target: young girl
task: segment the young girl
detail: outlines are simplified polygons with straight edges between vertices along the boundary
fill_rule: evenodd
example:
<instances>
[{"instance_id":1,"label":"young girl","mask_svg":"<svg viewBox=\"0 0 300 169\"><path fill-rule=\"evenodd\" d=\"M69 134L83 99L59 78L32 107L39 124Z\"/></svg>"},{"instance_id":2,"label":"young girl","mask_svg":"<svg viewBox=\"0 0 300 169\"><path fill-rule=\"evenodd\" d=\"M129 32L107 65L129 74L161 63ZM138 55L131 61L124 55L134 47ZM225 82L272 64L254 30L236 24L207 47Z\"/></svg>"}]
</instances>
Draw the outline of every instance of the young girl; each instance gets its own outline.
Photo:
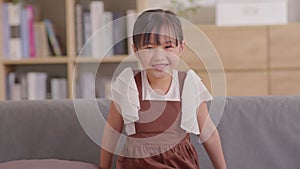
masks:
<instances>
[{"instance_id":1,"label":"young girl","mask_svg":"<svg viewBox=\"0 0 300 169\"><path fill-rule=\"evenodd\" d=\"M124 69L116 79L113 84L112 89L113 100L105 128L101 148L100 169L111 169L114 147L118 141L119 135L122 131L124 125L127 136L122 152L117 159L117 169L143 169L147 168L168 169L174 168L181 169L195 169L199 168L198 156L193 146L190 141L190 133L199 135L199 139L204 139L207 135L203 128L210 126L214 126L209 116L206 101L213 99L198 76L191 70L184 72L175 70L185 47L182 29L180 21L173 12L160 9L144 11L137 19L134 26L133 35L133 49L142 66L143 70L133 70L129 68ZM218 132L216 129L203 144L213 164L216 169L226 169L226 166ZM198 107L192 107L194 102Z\"/></svg>"}]
</instances>

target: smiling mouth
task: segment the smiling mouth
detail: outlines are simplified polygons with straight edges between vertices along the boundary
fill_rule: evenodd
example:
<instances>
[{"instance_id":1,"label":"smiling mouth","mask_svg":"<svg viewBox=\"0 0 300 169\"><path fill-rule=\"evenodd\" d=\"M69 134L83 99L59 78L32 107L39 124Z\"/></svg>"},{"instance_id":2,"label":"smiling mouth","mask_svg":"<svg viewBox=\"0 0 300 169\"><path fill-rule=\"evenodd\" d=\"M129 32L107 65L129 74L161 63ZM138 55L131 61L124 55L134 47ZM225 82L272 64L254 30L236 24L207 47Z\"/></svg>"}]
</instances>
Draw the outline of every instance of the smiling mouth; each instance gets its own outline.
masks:
<instances>
[{"instance_id":1,"label":"smiling mouth","mask_svg":"<svg viewBox=\"0 0 300 169\"><path fill-rule=\"evenodd\" d=\"M150 65L155 69L158 70L162 70L170 64L152 64L154 65Z\"/></svg>"}]
</instances>

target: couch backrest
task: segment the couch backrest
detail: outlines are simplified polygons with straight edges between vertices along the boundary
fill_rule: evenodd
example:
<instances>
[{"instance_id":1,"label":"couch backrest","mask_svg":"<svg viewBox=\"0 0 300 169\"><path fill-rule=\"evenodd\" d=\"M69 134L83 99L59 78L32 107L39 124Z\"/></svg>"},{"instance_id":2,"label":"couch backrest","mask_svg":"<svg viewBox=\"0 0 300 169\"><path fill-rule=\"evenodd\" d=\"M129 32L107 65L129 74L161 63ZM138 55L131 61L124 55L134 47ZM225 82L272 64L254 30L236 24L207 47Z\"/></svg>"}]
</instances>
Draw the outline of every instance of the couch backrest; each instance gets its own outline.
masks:
<instances>
[{"instance_id":1,"label":"couch backrest","mask_svg":"<svg viewBox=\"0 0 300 169\"><path fill-rule=\"evenodd\" d=\"M300 96L267 96L265 97L228 97L226 100L226 104L223 116L218 127L221 138L226 160L228 165L228 169L300 169ZM200 160L204 169L212 169L211 165L206 155L203 151L202 147L198 146L196 147L201 151Z\"/></svg>"},{"instance_id":2,"label":"couch backrest","mask_svg":"<svg viewBox=\"0 0 300 169\"><path fill-rule=\"evenodd\" d=\"M87 135L81 127L74 109L74 105L72 100L46 100L44 101L4 101L0 102L0 162L22 159L41 159L50 158L72 160L76 160L98 164L99 158L99 147ZM98 100L99 106L102 112L107 112L109 108L110 102L107 100Z\"/></svg>"},{"instance_id":3,"label":"couch backrest","mask_svg":"<svg viewBox=\"0 0 300 169\"><path fill-rule=\"evenodd\" d=\"M81 100L74 106L73 100L20 101L4 101L0 102L0 162L22 159L30 159L51 158L82 161L98 164L99 160L99 146L91 140L82 127L77 117L83 122L91 121L91 126L97 126L97 119L91 112L98 109L106 116L111 102L100 98L97 102L98 106L94 106L94 101ZM221 138L226 160L229 169L298 169L300 164L300 96L271 96L267 97L227 97L224 113L218 127ZM197 138L193 135L192 140L199 154L201 168L206 169L211 169L213 168L202 146L197 142ZM87 130L94 135L98 135L98 129ZM97 136L92 139L96 142L99 138ZM75 110L82 113L75 113Z\"/></svg>"}]
</instances>

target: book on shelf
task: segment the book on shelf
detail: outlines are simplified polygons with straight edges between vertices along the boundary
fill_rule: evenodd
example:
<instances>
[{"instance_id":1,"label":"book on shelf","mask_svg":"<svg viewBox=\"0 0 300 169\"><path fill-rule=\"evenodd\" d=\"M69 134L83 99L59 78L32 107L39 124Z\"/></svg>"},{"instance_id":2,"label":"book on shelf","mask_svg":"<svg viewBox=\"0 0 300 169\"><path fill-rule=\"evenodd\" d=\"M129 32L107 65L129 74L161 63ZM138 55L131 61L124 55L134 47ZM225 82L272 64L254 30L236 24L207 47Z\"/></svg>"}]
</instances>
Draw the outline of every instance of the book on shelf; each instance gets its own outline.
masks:
<instances>
[{"instance_id":1,"label":"book on shelf","mask_svg":"<svg viewBox=\"0 0 300 169\"><path fill-rule=\"evenodd\" d=\"M19 75L19 79L21 84L21 99L26 99L28 98L27 83L27 79L26 74L22 73Z\"/></svg>"},{"instance_id":2,"label":"book on shelf","mask_svg":"<svg viewBox=\"0 0 300 169\"><path fill-rule=\"evenodd\" d=\"M76 90L78 90L77 97L79 98L83 98L88 99L95 98L95 74L93 72L83 71L79 73L78 82L79 88Z\"/></svg>"},{"instance_id":3,"label":"book on shelf","mask_svg":"<svg viewBox=\"0 0 300 169\"><path fill-rule=\"evenodd\" d=\"M48 42L45 22L35 22L34 25L36 41L37 42L35 46L36 46L36 51L37 55L41 57L45 57L50 56L50 51Z\"/></svg>"},{"instance_id":4,"label":"book on shelf","mask_svg":"<svg viewBox=\"0 0 300 169\"><path fill-rule=\"evenodd\" d=\"M7 89L6 89L7 94L6 98L8 99L15 100L27 99L27 83L26 74L22 73L18 74L14 72L11 72L7 74Z\"/></svg>"},{"instance_id":5,"label":"book on shelf","mask_svg":"<svg viewBox=\"0 0 300 169\"><path fill-rule=\"evenodd\" d=\"M27 9L25 8L24 7L21 11L21 38L22 54L23 58L28 58L30 57L30 53L29 48L30 48L29 41L29 25L27 19L28 18L27 15Z\"/></svg>"},{"instance_id":6,"label":"book on shelf","mask_svg":"<svg viewBox=\"0 0 300 169\"><path fill-rule=\"evenodd\" d=\"M56 99L54 100L61 99L66 99L67 97L67 79L65 78L52 78L50 82L51 90L51 99Z\"/></svg>"},{"instance_id":7,"label":"book on shelf","mask_svg":"<svg viewBox=\"0 0 300 169\"><path fill-rule=\"evenodd\" d=\"M84 38L83 45L83 49L79 55L84 56L90 56L92 55L91 44L91 40L89 39L91 36L92 35L91 24L90 12L88 11L84 11L83 14L83 40Z\"/></svg>"},{"instance_id":8,"label":"book on shelf","mask_svg":"<svg viewBox=\"0 0 300 169\"><path fill-rule=\"evenodd\" d=\"M62 50L59 43L52 23L49 19L44 19L45 24L47 33L48 40L50 45L50 47L52 50L54 55L57 56L62 56Z\"/></svg>"},{"instance_id":9,"label":"book on shelf","mask_svg":"<svg viewBox=\"0 0 300 169\"><path fill-rule=\"evenodd\" d=\"M101 36L103 52L101 55L102 56L113 56L113 23L112 24L113 18L113 13L109 11L104 11L102 19L103 25L102 29L101 30L102 38Z\"/></svg>"},{"instance_id":10,"label":"book on shelf","mask_svg":"<svg viewBox=\"0 0 300 169\"><path fill-rule=\"evenodd\" d=\"M127 46L128 54L131 55L133 54L132 43L133 45L132 37L134 24L137 18L137 14L136 10L135 10L129 9L131 10L127 10L126 13L127 17L126 15L127 25Z\"/></svg>"},{"instance_id":11,"label":"book on shelf","mask_svg":"<svg viewBox=\"0 0 300 169\"><path fill-rule=\"evenodd\" d=\"M113 37L114 45L113 50L115 55L124 54L128 53L127 50L128 46L127 45L127 26L124 12L114 12L113 15Z\"/></svg>"},{"instance_id":12,"label":"book on shelf","mask_svg":"<svg viewBox=\"0 0 300 169\"><path fill-rule=\"evenodd\" d=\"M16 82L11 86L11 92L10 90L11 96L11 100L21 100L22 98L21 93L22 93L21 89L22 91L21 87L21 83L18 82L18 81L14 81Z\"/></svg>"},{"instance_id":13,"label":"book on shelf","mask_svg":"<svg viewBox=\"0 0 300 169\"><path fill-rule=\"evenodd\" d=\"M39 38L39 32L38 32L39 30L37 22L34 22L33 26L34 30L34 39L35 53L35 57L41 57L40 49L41 47L41 43L38 38Z\"/></svg>"},{"instance_id":14,"label":"book on shelf","mask_svg":"<svg viewBox=\"0 0 300 169\"><path fill-rule=\"evenodd\" d=\"M1 7L2 15L2 34L3 36L1 40L2 40L3 48L2 47L3 51L2 53L4 58L5 59L9 59L10 55L10 50L8 49L10 49L9 45L10 35L10 29L8 21L9 16L8 11L8 3L3 3Z\"/></svg>"},{"instance_id":15,"label":"book on shelf","mask_svg":"<svg viewBox=\"0 0 300 169\"><path fill-rule=\"evenodd\" d=\"M8 18L7 17L8 23L8 31L10 32L6 32L9 34L8 45L8 51L9 49L8 57L14 59L21 59L22 57L21 37L20 29L21 23L21 4L6 3L8 4L4 4L4 6L7 5L7 14L5 14Z\"/></svg>"},{"instance_id":16,"label":"book on shelf","mask_svg":"<svg viewBox=\"0 0 300 169\"><path fill-rule=\"evenodd\" d=\"M28 72L26 77L27 79L27 84L28 100L42 100L47 99L47 73L43 72Z\"/></svg>"},{"instance_id":17,"label":"book on shelf","mask_svg":"<svg viewBox=\"0 0 300 169\"><path fill-rule=\"evenodd\" d=\"M102 19L104 11L104 5L103 1L91 1L90 4L90 8L91 26L92 35L91 40L91 47L92 53L91 51L92 57L101 57L103 53L101 37L101 32L99 31L100 29L103 25Z\"/></svg>"},{"instance_id":18,"label":"book on shelf","mask_svg":"<svg viewBox=\"0 0 300 169\"><path fill-rule=\"evenodd\" d=\"M83 46L84 39L83 38L83 12L82 5L79 3L78 2L75 6L75 20L76 24L75 22L76 36L76 48L77 54L79 54Z\"/></svg>"},{"instance_id":19,"label":"book on shelf","mask_svg":"<svg viewBox=\"0 0 300 169\"><path fill-rule=\"evenodd\" d=\"M37 44L35 36L34 21L34 7L31 5L27 5L25 9L26 9L27 13L28 35L28 39L27 43L29 44L29 54L30 58L35 58L37 56L36 53L36 47L35 45Z\"/></svg>"},{"instance_id":20,"label":"book on shelf","mask_svg":"<svg viewBox=\"0 0 300 169\"><path fill-rule=\"evenodd\" d=\"M9 72L11 73L8 73L7 78L7 90L6 88L7 92L7 99L16 100L21 100L21 83L16 76L17 75L13 72Z\"/></svg>"}]
</instances>

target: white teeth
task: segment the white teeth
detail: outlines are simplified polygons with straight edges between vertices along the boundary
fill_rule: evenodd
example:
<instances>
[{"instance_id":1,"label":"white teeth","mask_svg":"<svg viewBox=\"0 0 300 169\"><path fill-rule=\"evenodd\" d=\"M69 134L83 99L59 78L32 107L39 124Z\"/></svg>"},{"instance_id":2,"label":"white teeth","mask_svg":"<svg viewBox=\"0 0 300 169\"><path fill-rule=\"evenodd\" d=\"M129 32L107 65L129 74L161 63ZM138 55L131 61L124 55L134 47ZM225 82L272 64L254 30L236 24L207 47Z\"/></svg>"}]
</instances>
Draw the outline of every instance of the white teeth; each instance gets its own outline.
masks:
<instances>
[{"instance_id":1,"label":"white teeth","mask_svg":"<svg viewBox=\"0 0 300 169\"><path fill-rule=\"evenodd\" d=\"M169 64L154 64L151 66L155 69L162 70Z\"/></svg>"}]
</instances>

